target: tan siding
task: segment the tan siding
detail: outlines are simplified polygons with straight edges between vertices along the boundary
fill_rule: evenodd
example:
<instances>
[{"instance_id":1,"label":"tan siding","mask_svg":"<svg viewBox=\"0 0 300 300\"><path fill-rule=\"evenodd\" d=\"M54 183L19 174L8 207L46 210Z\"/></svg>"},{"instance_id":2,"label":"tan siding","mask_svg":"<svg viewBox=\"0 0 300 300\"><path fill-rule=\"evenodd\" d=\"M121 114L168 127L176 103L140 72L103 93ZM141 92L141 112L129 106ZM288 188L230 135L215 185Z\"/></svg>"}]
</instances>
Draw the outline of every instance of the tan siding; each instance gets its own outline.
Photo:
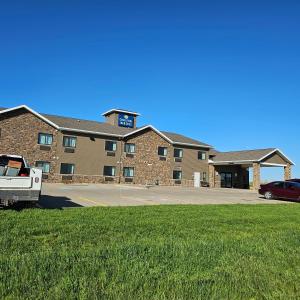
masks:
<instances>
[{"instance_id":1,"label":"tan siding","mask_svg":"<svg viewBox=\"0 0 300 300\"><path fill-rule=\"evenodd\" d=\"M58 168L56 172L59 173L60 171L60 163L75 163L75 174L90 175L103 175L103 169L105 165L110 166L114 166L118 169L118 165L117 163L120 158L121 150L121 142L115 139L108 138L104 137L94 137L94 142L89 136L81 135L75 135L68 133L65 134L61 133L59 135L58 148L59 164ZM75 153L65 153L63 145L63 137L64 135L77 137L77 144L75 149ZM117 149L115 157L107 156L105 149L105 140L117 141Z\"/></svg>"},{"instance_id":2,"label":"tan siding","mask_svg":"<svg viewBox=\"0 0 300 300\"><path fill-rule=\"evenodd\" d=\"M287 163L288 162L281 157L281 156L276 153L273 154L264 160L262 161L265 163L283 164L286 165Z\"/></svg>"}]
</instances>

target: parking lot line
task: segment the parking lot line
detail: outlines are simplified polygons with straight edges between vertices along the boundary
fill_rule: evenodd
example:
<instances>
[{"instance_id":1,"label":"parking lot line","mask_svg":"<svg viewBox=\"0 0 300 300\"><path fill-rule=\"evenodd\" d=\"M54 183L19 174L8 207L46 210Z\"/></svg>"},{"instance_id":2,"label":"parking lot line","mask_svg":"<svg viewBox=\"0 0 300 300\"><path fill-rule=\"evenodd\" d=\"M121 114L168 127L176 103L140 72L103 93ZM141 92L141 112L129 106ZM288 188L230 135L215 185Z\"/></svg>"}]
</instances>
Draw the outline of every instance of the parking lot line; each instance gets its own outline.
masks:
<instances>
[{"instance_id":1,"label":"parking lot line","mask_svg":"<svg viewBox=\"0 0 300 300\"><path fill-rule=\"evenodd\" d=\"M98 206L102 206L106 207L107 205L100 202L96 201L83 197L77 197L78 199L85 202L89 202Z\"/></svg>"}]
</instances>

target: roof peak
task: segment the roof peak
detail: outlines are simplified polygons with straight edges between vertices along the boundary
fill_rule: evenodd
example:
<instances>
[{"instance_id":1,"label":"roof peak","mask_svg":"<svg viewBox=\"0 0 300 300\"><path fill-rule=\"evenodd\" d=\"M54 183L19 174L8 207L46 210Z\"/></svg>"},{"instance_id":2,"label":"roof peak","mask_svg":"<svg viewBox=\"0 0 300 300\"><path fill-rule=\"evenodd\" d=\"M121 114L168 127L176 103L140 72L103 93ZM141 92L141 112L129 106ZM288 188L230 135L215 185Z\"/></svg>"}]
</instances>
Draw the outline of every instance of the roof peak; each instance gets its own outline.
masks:
<instances>
[{"instance_id":1,"label":"roof peak","mask_svg":"<svg viewBox=\"0 0 300 300\"><path fill-rule=\"evenodd\" d=\"M102 116L106 116L116 112L128 114L136 116L140 116L140 114L136 112L131 111L123 109L116 108L112 108L114 109L111 109L103 113L102 112Z\"/></svg>"}]
</instances>

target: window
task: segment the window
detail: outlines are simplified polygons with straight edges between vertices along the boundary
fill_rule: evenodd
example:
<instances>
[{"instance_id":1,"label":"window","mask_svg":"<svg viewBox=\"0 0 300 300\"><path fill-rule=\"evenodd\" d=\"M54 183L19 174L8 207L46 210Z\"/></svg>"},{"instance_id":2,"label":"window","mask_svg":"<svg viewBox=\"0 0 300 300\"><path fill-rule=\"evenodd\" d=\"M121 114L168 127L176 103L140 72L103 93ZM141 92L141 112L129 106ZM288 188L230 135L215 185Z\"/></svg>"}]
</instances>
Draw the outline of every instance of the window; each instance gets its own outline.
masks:
<instances>
[{"instance_id":1,"label":"window","mask_svg":"<svg viewBox=\"0 0 300 300\"><path fill-rule=\"evenodd\" d=\"M45 145L52 145L53 141L53 135L51 134L39 133L38 138L38 144Z\"/></svg>"},{"instance_id":2,"label":"window","mask_svg":"<svg viewBox=\"0 0 300 300\"><path fill-rule=\"evenodd\" d=\"M198 159L201 160L206 160L206 152L202 151L198 151Z\"/></svg>"},{"instance_id":3,"label":"window","mask_svg":"<svg viewBox=\"0 0 300 300\"><path fill-rule=\"evenodd\" d=\"M284 182L274 182L273 185L275 188L284 188Z\"/></svg>"},{"instance_id":4,"label":"window","mask_svg":"<svg viewBox=\"0 0 300 300\"><path fill-rule=\"evenodd\" d=\"M158 147L158 155L161 156L165 156L163 157L167 156L167 149L169 148L165 147Z\"/></svg>"},{"instance_id":5,"label":"window","mask_svg":"<svg viewBox=\"0 0 300 300\"><path fill-rule=\"evenodd\" d=\"M183 150L181 149L175 148L174 151L174 157L177 158L182 158L183 156Z\"/></svg>"},{"instance_id":6,"label":"window","mask_svg":"<svg viewBox=\"0 0 300 300\"><path fill-rule=\"evenodd\" d=\"M204 172L203 173L202 181L206 182L207 180L207 174L208 173Z\"/></svg>"},{"instance_id":7,"label":"window","mask_svg":"<svg viewBox=\"0 0 300 300\"><path fill-rule=\"evenodd\" d=\"M50 171L50 164L49 162L41 161L37 161L36 163L36 167L42 169L43 173L49 173Z\"/></svg>"},{"instance_id":8,"label":"window","mask_svg":"<svg viewBox=\"0 0 300 300\"><path fill-rule=\"evenodd\" d=\"M174 170L173 173L173 179L177 180L181 180L182 178L182 171L176 170Z\"/></svg>"},{"instance_id":9,"label":"window","mask_svg":"<svg viewBox=\"0 0 300 300\"><path fill-rule=\"evenodd\" d=\"M104 166L103 175L106 176L116 176L116 167L112 166Z\"/></svg>"},{"instance_id":10,"label":"window","mask_svg":"<svg viewBox=\"0 0 300 300\"><path fill-rule=\"evenodd\" d=\"M113 141L106 141L105 144L105 149L106 151L110 151L115 152L117 148L117 143Z\"/></svg>"},{"instance_id":11,"label":"window","mask_svg":"<svg viewBox=\"0 0 300 300\"><path fill-rule=\"evenodd\" d=\"M126 177L134 177L134 168L132 167L124 167L123 170L123 176Z\"/></svg>"},{"instance_id":12,"label":"window","mask_svg":"<svg viewBox=\"0 0 300 300\"><path fill-rule=\"evenodd\" d=\"M74 174L74 170L75 166L74 164L64 163L61 164L60 174Z\"/></svg>"},{"instance_id":13,"label":"window","mask_svg":"<svg viewBox=\"0 0 300 300\"><path fill-rule=\"evenodd\" d=\"M63 139L63 145L64 147L75 148L76 146L77 138L75 137L68 136L64 136Z\"/></svg>"},{"instance_id":14,"label":"window","mask_svg":"<svg viewBox=\"0 0 300 300\"><path fill-rule=\"evenodd\" d=\"M135 144L131 143L125 143L124 147L124 151L127 153L135 153Z\"/></svg>"}]
</instances>

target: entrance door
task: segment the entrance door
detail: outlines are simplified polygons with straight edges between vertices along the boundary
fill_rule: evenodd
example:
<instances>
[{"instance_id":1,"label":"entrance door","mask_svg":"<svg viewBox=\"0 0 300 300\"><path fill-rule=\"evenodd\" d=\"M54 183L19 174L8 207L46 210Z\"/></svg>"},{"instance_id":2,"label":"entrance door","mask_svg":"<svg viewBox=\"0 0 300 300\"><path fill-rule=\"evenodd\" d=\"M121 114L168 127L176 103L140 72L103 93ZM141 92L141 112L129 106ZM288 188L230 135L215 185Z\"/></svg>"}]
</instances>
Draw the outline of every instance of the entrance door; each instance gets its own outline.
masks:
<instances>
[{"instance_id":1,"label":"entrance door","mask_svg":"<svg viewBox=\"0 0 300 300\"><path fill-rule=\"evenodd\" d=\"M221 177L221 187L226 188L232 188L232 173L226 172L222 173L220 173Z\"/></svg>"},{"instance_id":2,"label":"entrance door","mask_svg":"<svg viewBox=\"0 0 300 300\"><path fill-rule=\"evenodd\" d=\"M199 188L200 186L201 176L200 172L194 172L194 187Z\"/></svg>"}]
</instances>

